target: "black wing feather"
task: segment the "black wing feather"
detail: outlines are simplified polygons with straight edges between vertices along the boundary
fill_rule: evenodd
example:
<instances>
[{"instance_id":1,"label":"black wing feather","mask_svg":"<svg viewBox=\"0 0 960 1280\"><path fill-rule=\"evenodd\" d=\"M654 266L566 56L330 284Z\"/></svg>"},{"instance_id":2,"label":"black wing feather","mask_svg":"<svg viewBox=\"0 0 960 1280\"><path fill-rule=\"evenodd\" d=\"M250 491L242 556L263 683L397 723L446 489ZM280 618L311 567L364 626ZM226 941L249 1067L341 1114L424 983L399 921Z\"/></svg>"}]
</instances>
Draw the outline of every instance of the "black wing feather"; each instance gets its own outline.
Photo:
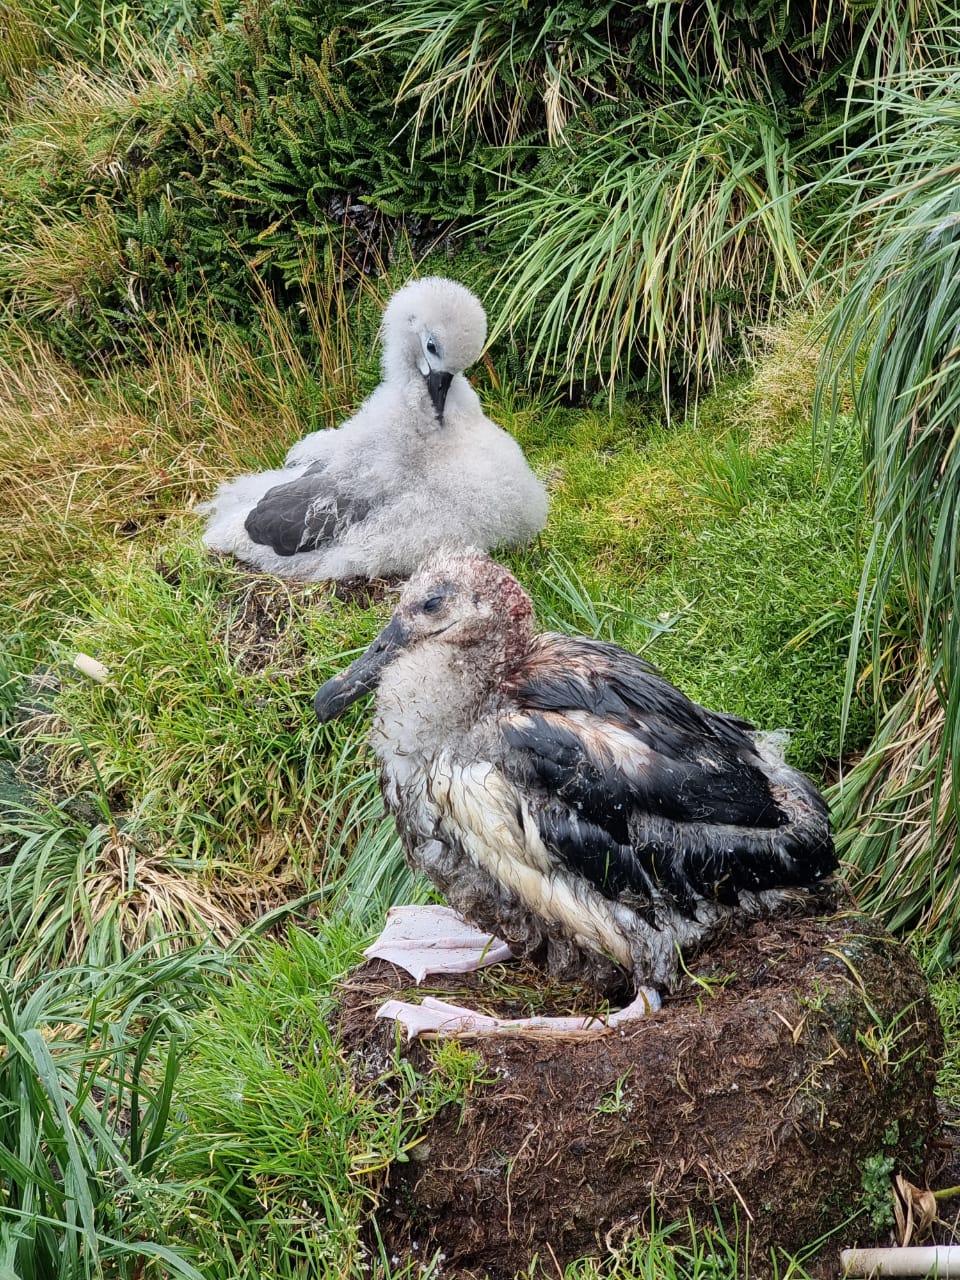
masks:
<instances>
[{"instance_id":1,"label":"black wing feather","mask_svg":"<svg viewBox=\"0 0 960 1280\"><path fill-rule=\"evenodd\" d=\"M501 718L504 773L522 788L538 821L541 838L567 866L609 896L651 897L653 886L670 896L680 910L692 914L699 898L734 905L740 892L812 884L826 877L836 866L825 802L805 776L788 769L793 817L778 804L765 764L749 735L750 723L700 708L640 659L604 642L549 635L511 683L517 711Z\"/></svg>"},{"instance_id":2,"label":"black wing feather","mask_svg":"<svg viewBox=\"0 0 960 1280\"><path fill-rule=\"evenodd\" d=\"M613 752L588 748L577 727L559 714L543 715L532 713L503 722L502 731L506 744L524 755L529 776L576 810L614 830L621 841L627 838L626 825L634 810L677 822L750 827L777 827L784 819L772 798L766 777L757 765L728 749L721 751L714 744L708 759L696 754L688 736L678 739L663 733L649 733L645 724L630 726L632 738L649 752L645 767L628 774L619 766ZM753 745L744 740L751 757Z\"/></svg>"},{"instance_id":3,"label":"black wing feather","mask_svg":"<svg viewBox=\"0 0 960 1280\"><path fill-rule=\"evenodd\" d=\"M299 478L270 488L244 520L246 531L255 543L270 546L277 555L286 556L317 549L334 542L352 525L363 520L372 508L369 501L332 490L322 482L325 463L315 463Z\"/></svg>"},{"instance_id":4,"label":"black wing feather","mask_svg":"<svg viewBox=\"0 0 960 1280\"><path fill-rule=\"evenodd\" d=\"M733 905L741 889L755 890L785 883L784 869L771 858L770 839L783 820L764 785L763 812L772 815L766 824L734 797L723 797L722 779L711 780L718 797L708 807L691 767L672 762L673 775L683 774L687 785L674 792L663 761L652 763L648 772L628 774L610 758L598 760L572 726L564 726L561 717L529 714L502 721L501 731L508 750L501 766L508 778L523 789L537 822L540 837L570 869L608 896L651 900L655 886L669 894L680 911L693 916L698 897Z\"/></svg>"},{"instance_id":5,"label":"black wing feather","mask_svg":"<svg viewBox=\"0 0 960 1280\"><path fill-rule=\"evenodd\" d=\"M643 727L649 736L663 735L661 746L682 750L685 738L701 744L705 738L727 741L738 748L749 742L744 735L755 727L749 721L723 713L710 711L689 699L645 660L611 643L585 637L570 637L548 632L539 637L539 647L547 662L535 660L521 668L513 691L520 706L537 710L566 712L577 708L626 726Z\"/></svg>"}]
</instances>

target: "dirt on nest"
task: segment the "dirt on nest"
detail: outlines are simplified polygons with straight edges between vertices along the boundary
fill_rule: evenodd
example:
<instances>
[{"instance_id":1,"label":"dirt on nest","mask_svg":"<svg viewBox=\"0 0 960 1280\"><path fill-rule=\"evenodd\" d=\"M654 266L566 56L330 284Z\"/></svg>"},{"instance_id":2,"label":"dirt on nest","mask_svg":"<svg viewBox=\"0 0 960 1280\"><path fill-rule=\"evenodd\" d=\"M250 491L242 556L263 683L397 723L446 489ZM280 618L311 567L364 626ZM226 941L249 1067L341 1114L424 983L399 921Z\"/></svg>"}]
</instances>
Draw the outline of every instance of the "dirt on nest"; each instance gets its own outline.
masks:
<instances>
[{"instance_id":1,"label":"dirt on nest","mask_svg":"<svg viewBox=\"0 0 960 1280\"><path fill-rule=\"evenodd\" d=\"M771 1254L799 1251L847 1218L861 1203L865 1160L879 1155L919 1187L926 1184L938 1122L933 1083L943 1041L923 976L909 952L874 923L848 913L825 920L781 919L758 922L700 955L660 1012L619 1031L588 1041L526 1040L501 1035L469 1039L491 1083L473 1088L463 1106L448 1106L432 1121L409 1163L393 1165L379 1199L376 1224L385 1247L402 1261L427 1260L442 1250L439 1276L511 1278L537 1254L553 1276L576 1257L607 1254L650 1222L692 1221L749 1233L751 1275L772 1274ZM405 991L416 1001L426 992L390 963L372 960L350 975L343 988L340 1032L358 1078L367 1084L390 1060L395 1026L372 1015L382 1001ZM534 970L495 965L477 975L429 979L429 990L487 1013L597 1011L573 990L552 987ZM826 1277L836 1274L837 1244L832 1241L810 1271ZM403 1052L424 1074L431 1068L431 1047L413 1042Z\"/></svg>"},{"instance_id":2,"label":"dirt on nest","mask_svg":"<svg viewBox=\"0 0 960 1280\"><path fill-rule=\"evenodd\" d=\"M271 576L252 574L233 588L223 599L224 641L229 658L248 674L266 670L279 665L294 668L298 666L305 652L303 642L293 624L299 610L305 606L322 608L326 600L335 599L368 608L390 598L402 580L398 578L376 579L354 578L337 581L307 582L281 580Z\"/></svg>"}]
</instances>

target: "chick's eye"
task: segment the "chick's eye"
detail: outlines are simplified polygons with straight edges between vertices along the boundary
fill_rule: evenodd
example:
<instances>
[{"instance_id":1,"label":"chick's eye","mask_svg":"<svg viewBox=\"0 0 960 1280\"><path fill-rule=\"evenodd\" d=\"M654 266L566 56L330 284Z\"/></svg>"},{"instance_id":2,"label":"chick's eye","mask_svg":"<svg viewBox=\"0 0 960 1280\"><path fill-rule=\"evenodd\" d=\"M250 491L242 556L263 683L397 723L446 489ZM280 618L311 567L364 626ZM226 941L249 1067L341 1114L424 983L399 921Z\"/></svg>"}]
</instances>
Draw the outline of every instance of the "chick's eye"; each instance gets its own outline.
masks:
<instances>
[{"instance_id":1,"label":"chick's eye","mask_svg":"<svg viewBox=\"0 0 960 1280\"><path fill-rule=\"evenodd\" d=\"M426 349L429 354L436 356L438 355L438 348L436 342L431 338L426 343Z\"/></svg>"},{"instance_id":2,"label":"chick's eye","mask_svg":"<svg viewBox=\"0 0 960 1280\"><path fill-rule=\"evenodd\" d=\"M429 598L423 603L422 608L423 612L429 614L437 612L443 604L443 597L439 596L434 596Z\"/></svg>"}]
</instances>

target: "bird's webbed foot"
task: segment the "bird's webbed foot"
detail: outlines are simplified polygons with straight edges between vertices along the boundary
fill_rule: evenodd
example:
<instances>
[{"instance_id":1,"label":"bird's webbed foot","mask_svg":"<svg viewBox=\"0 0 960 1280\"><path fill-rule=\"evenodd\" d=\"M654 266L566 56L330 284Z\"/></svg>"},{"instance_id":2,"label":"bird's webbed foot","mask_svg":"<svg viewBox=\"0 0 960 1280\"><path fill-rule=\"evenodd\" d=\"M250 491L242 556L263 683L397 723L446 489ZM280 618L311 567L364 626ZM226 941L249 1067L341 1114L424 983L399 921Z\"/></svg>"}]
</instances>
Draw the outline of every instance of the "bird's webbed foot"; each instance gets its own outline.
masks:
<instances>
[{"instance_id":1,"label":"bird's webbed foot","mask_svg":"<svg viewBox=\"0 0 960 1280\"><path fill-rule=\"evenodd\" d=\"M430 973L467 973L488 965L511 960L513 955L508 945L492 935L466 923L456 912L445 906L435 904L420 906L397 906L389 909L385 927L379 938L364 951L365 957L385 959L403 968L419 983Z\"/></svg>"},{"instance_id":2,"label":"bird's webbed foot","mask_svg":"<svg viewBox=\"0 0 960 1280\"><path fill-rule=\"evenodd\" d=\"M651 988L640 987L632 1003L605 1016L544 1016L515 1019L497 1018L427 996L419 1005L393 1000L386 1002L376 1013L376 1018L392 1018L407 1032L407 1039L444 1037L475 1038L494 1035L530 1039L590 1039L611 1034L625 1025L659 1009L661 1004L660 995Z\"/></svg>"}]
</instances>

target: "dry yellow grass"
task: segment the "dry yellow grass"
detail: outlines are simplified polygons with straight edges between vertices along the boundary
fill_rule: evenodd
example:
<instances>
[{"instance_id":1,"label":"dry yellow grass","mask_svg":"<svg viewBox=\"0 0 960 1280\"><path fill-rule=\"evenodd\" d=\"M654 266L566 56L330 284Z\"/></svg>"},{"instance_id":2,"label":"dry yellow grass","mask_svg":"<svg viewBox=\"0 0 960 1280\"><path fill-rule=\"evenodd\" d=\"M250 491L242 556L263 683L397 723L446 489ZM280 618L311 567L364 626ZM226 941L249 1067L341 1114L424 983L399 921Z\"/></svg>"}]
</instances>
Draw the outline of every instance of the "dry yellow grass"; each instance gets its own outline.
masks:
<instances>
[{"instance_id":1,"label":"dry yellow grass","mask_svg":"<svg viewBox=\"0 0 960 1280\"><path fill-rule=\"evenodd\" d=\"M890 709L869 751L857 761L834 790L834 804L841 830L840 848L844 856L848 881L862 904L880 909L897 923L910 922L918 937L936 938L950 923L955 907L960 838L956 807L951 791L949 756L945 776L938 778L937 761L945 733L946 712L922 654L914 654L912 672L899 703Z\"/></svg>"},{"instance_id":2,"label":"dry yellow grass","mask_svg":"<svg viewBox=\"0 0 960 1280\"><path fill-rule=\"evenodd\" d=\"M181 341L158 343L144 366L86 381L24 327L8 326L0 353L0 574L16 607L21 616L32 613L95 561L123 555L133 540L143 540L168 521L180 519L223 478L254 467L277 464L290 444L307 430L336 422L357 400L357 375L343 326L331 325L325 336L322 388L275 309L265 302L262 316L270 358L259 358L229 332L202 353L185 333ZM320 326L333 305L319 300L314 322Z\"/></svg>"},{"instance_id":3,"label":"dry yellow grass","mask_svg":"<svg viewBox=\"0 0 960 1280\"><path fill-rule=\"evenodd\" d=\"M751 360L753 372L740 391L734 418L743 429L749 432L751 447L761 448L776 444L792 432L798 424L812 420L820 364L825 342L821 313L802 310L785 311L777 322L755 331ZM840 406L845 413L853 407L847 390Z\"/></svg>"}]
</instances>

